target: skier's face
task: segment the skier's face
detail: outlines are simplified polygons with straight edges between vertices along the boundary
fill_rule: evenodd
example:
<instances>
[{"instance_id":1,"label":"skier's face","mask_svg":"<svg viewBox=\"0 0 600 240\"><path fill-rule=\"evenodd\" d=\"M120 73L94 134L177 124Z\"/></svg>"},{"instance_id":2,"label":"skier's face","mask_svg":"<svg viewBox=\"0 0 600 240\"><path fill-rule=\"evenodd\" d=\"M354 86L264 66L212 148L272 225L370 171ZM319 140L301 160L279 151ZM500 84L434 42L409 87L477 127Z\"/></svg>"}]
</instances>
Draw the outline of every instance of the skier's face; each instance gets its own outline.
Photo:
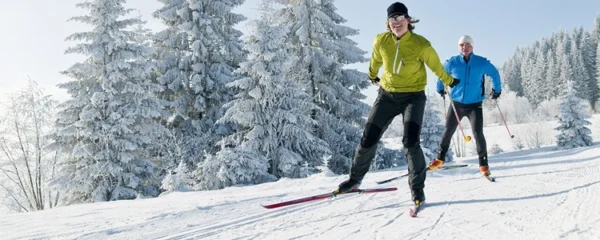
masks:
<instances>
[{"instance_id":1,"label":"skier's face","mask_svg":"<svg viewBox=\"0 0 600 240\"><path fill-rule=\"evenodd\" d=\"M397 36L401 36L402 35L408 31L408 27L409 21L406 17L405 15L396 15L389 18L388 19L389 28L390 28L392 32L394 32Z\"/></svg>"},{"instance_id":2,"label":"skier's face","mask_svg":"<svg viewBox=\"0 0 600 240\"><path fill-rule=\"evenodd\" d=\"M459 48L462 55L468 56L469 55L473 52L473 48L472 44L471 44L467 42L464 42L459 44Z\"/></svg>"}]
</instances>

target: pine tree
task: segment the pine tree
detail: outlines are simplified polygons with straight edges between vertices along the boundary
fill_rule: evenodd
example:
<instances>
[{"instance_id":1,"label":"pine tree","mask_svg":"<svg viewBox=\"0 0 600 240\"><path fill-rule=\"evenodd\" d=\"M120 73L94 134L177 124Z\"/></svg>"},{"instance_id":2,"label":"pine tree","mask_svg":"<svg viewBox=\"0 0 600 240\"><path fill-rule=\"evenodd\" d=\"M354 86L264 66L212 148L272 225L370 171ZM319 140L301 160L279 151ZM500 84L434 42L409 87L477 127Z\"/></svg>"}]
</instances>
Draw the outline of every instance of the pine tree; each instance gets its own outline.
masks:
<instances>
[{"instance_id":1,"label":"pine tree","mask_svg":"<svg viewBox=\"0 0 600 240\"><path fill-rule=\"evenodd\" d=\"M286 78L284 74L288 72L289 67L295 63L296 59L287 55L286 50L279 45L288 33L284 26L273 26L269 16L273 12L268 10L269 2L263 2L263 13L259 20L253 22L253 35L249 36L247 48L250 53L248 61L242 63L238 70L240 74L247 76L228 85L239 91L235 99L226 105L227 110L223 118L218 122L231 122L240 127L234 136L241 141L228 141L223 144L234 148L225 147L211 162L207 162L202 170L205 183L200 184L206 187L221 187L234 183L257 183L268 180L270 176L295 178L307 176L318 171L319 165L304 159L317 159L324 155L328 154L325 142L315 137L311 131L312 127L316 124L310 116L311 111L317 108L309 99L308 94L300 90L299 84ZM215 176L216 172L207 170L217 165L224 169L247 165L255 167L240 169L228 169L236 171L236 176L244 179L237 179L232 176L226 178ZM239 160L231 157L241 155ZM248 156L260 156L253 159Z\"/></svg>"},{"instance_id":2,"label":"pine tree","mask_svg":"<svg viewBox=\"0 0 600 240\"><path fill-rule=\"evenodd\" d=\"M188 191L192 184L189 175L189 171L186 164L181 160L176 169L169 171L163 179L161 185L161 189L166 190L160 195L166 194L177 191Z\"/></svg>"},{"instance_id":3,"label":"pine tree","mask_svg":"<svg viewBox=\"0 0 600 240\"><path fill-rule=\"evenodd\" d=\"M559 55L566 54L567 56L570 54L571 44L571 38L572 38L569 34L565 29L562 28L558 30L554 36L555 39L554 42L556 45L554 49L558 56Z\"/></svg>"},{"instance_id":4,"label":"pine tree","mask_svg":"<svg viewBox=\"0 0 600 240\"><path fill-rule=\"evenodd\" d=\"M527 83L525 90L525 96L536 104L543 101L543 97L544 93L542 92L545 88L540 88L540 86L544 86L545 81L545 77L548 71L547 66L547 62L546 55L542 48L538 48L536 54L537 57L534 59L531 71L529 80Z\"/></svg>"},{"instance_id":5,"label":"pine tree","mask_svg":"<svg viewBox=\"0 0 600 240\"><path fill-rule=\"evenodd\" d=\"M155 17L160 19L168 28L156 34L159 67L158 80L166 89L160 96L169 103L169 109L172 114L169 124L176 139L182 143L181 156L189 167L195 168L202 160L205 152L210 154L218 151L217 142L221 136L230 132L230 126L216 124L217 120L223 115L223 105L231 99L232 95L225 86L237 78L233 72L245 58L246 54L242 51L241 31L234 29L234 25L245 20L244 16L232 12L233 8L242 4L244 0L158 0L165 5L154 13ZM179 160L173 158L172 165L176 164Z\"/></svg>"},{"instance_id":6,"label":"pine tree","mask_svg":"<svg viewBox=\"0 0 600 240\"><path fill-rule=\"evenodd\" d=\"M596 57L596 81L598 89L600 89L600 42L597 46Z\"/></svg>"},{"instance_id":7,"label":"pine tree","mask_svg":"<svg viewBox=\"0 0 600 240\"><path fill-rule=\"evenodd\" d=\"M520 67L521 72L520 77L521 75L521 86L523 86L523 93L525 97L530 98L532 97L530 91L534 91L536 84L536 76L533 74L535 66L535 51L532 47L524 50L523 58L521 68Z\"/></svg>"},{"instance_id":8,"label":"pine tree","mask_svg":"<svg viewBox=\"0 0 600 240\"><path fill-rule=\"evenodd\" d=\"M348 37L359 34L357 30L341 25L347 21L336 13L336 8L331 0L275 0L275 2L282 4L283 8L277 14L279 22L290 29L288 37L282 47L289 49L292 55L298 57L298 61L293 69L289 72L289 77L297 81L319 108L313 111L311 116L318 124L314 129L318 137L326 141L332 155L328 167L335 173L347 173L351 164L355 149L360 140L360 128L364 127L365 118L369 106L359 100L366 98L360 91L368 87L369 82L366 74L350 69L342 69L347 64L359 63L368 60L363 56L366 52L358 48L355 43ZM322 159L308 159L316 164Z\"/></svg>"},{"instance_id":9,"label":"pine tree","mask_svg":"<svg viewBox=\"0 0 600 240\"><path fill-rule=\"evenodd\" d=\"M591 37L593 44L599 44L600 42L600 12L596 17L594 21L594 25L591 32Z\"/></svg>"},{"instance_id":10,"label":"pine tree","mask_svg":"<svg viewBox=\"0 0 600 240\"><path fill-rule=\"evenodd\" d=\"M501 71L504 84L513 91L517 92L518 96L523 96L524 90L522 84L521 69L522 63L522 59L521 50L517 48L515 55L508 59L504 64Z\"/></svg>"},{"instance_id":11,"label":"pine tree","mask_svg":"<svg viewBox=\"0 0 600 240\"><path fill-rule=\"evenodd\" d=\"M538 87L542 88L543 97L542 102L557 97L553 93L556 88L556 82L558 82L560 78L560 70L559 66L560 66L557 62L557 57L555 53L551 51L548 51L546 59L547 59L547 67L546 78L543 85Z\"/></svg>"},{"instance_id":12,"label":"pine tree","mask_svg":"<svg viewBox=\"0 0 600 240\"><path fill-rule=\"evenodd\" d=\"M584 81L589 92L589 98L592 109L597 110L596 102L600 99L600 90L596 83L596 46L592 38L590 33L584 32L582 36L581 45L579 50L582 55L585 71L585 81Z\"/></svg>"},{"instance_id":13,"label":"pine tree","mask_svg":"<svg viewBox=\"0 0 600 240\"><path fill-rule=\"evenodd\" d=\"M578 97L572 81L567 82L567 93L562 99L562 101L559 107L560 111L559 115L557 117L559 126L555 128L559 133L556 138L557 147L561 149L569 149L573 148L593 145L593 140L591 136L591 131L587 126L592 125L587 119L591 118L588 112L588 107L585 103L584 100Z\"/></svg>"},{"instance_id":14,"label":"pine tree","mask_svg":"<svg viewBox=\"0 0 600 240\"><path fill-rule=\"evenodd\" d=\"M230 186L236 185L257 184L275 180L274 176L267 173L269 167L265 156L261 155L259 152L249 148L225 148L213 155L208 155L202 166L199 170L200 181L198 187L200 190L221 189Z\"/></svg>"},{"instance_id":15,"label":"pine tree","mask_svg":"<svg viewBox=\"0 0 600 240\"><path fill-rule=\"evenodd\" d=\"M585 67L585 63L583 58L583 54L580 47L577 44L574 37L571 45L570 56L571 70L572 76L573 86L578 94L578 97L586 100L590 101L592 96L592 90L589 86L589 72Z\"/></svg>"},{"instance_id":16,"label":"pine tree","mask_svg":"<svg viewBox=\"0 0 600 240\"><path fill-rule=\"evenodd\" d=\"M402 148L400 149L394 149L388 148L386 143L382 141L378 142L376 155L371 164L370 170L379 170L403 166L407 164L407 160L406 155ZM401 139L397 138L393 140ZM398 145L402 145L399 142Z\"/></svg>"},{"instance_id":17,"label":"pine tree","mask_svg":"<svg viewBox=\"0 0 600 240\"><path fill-rule=\"evenodd\" d=\"M566 92L568 89L567 82L572 81L574 75L573 74L573 70L571 62L567 54L565 53L564 53L558 56L558 66L560 70L559 75L558 82L557 80L554 84L554 88L552 94L554 96L562 96L567 93Z\"/></svg>"},{"instance_id":18,"label":"pine tree","mask_svg":"<svg viewBox=\"0 0 600 240\"><path fill-rule=\"evenodd\" d=\"M597 81L591 81L595 83L594 89L595 88L597 92L595 96L596 101L592 104L597 112L600 112L600 97L600 14L598 14L595 19L593 28L590 35L590 45L591 53L595 48L595 57L593 54L589 57L595 58L594 64L591 66L592 78Z\"/></svg>"},{"instance_id":19,"label":"pine tree","mask_svg":"<svg viewBox=\"0 0 600 240\"><path fill-rule=\"evenodd\" d=\"M421 129L421 145L423 149L426 159L432 160L436 158L441 140L442 135L445 130L445 126L443 118L443 114L438 110L439 99L434 96L430 96L427 101L425 110L423 118L423 125ZM450 147L445 157L445 161L449 162L453 161L454 153Z\"/></svg>"},{"instance_id":20,"label":"pine tree","mask_svg":"<svg viewBox=\"0 0 600 240\"><path fill-rule=\"evenodd\" d=\"M580 97L588 99L593 110L597 111L600 95L600 84L597 80L597 46L600 39L600 15L597 15L591 32L584 31L582 27L573 28L572 35L562 28L555 32L547 39L543 38L541 46L537 40L532 46L517 49L512 57L507 60L502 71L504 81L509 88L518 92L519 96L523 96L521 86L526 86L524 94L534 104L560 96L564 93L565 85L567 80L578 81L575 85L579 91ZM540 65L545 68L544 84L538 84L533 80L540 77ZM545 48L545 64L540 54L531 54L537 51L540 46L543 53Z\"/></svg>"},{"instance_id":21,"label":"pine tree","mask_svg":"<svg viewBox=\"0 0 600 240\"><path fill-rule=\"evenodd\" d=\"M170 129L168 135L162 140L164 143L162 151L157 154L165 157L163 167L166 173L164 181L168 181L170 171L180 173L176 170L182 161L187 166L183 169L193 169L203 154L206 143L202 137L203 132L197 129L194 123L198 122L198 115L192 103L194 95L189 87L190 83L189 79L191 66L190 51L190 44L188 33L181 30L180 26L190 21L191 16L188 3L184 0L158 0L165 5L153 13L154 17L160 19L168 27L153 35L153 46L156 52L155 56L157 67L155 74L157 82L164 87L164 91L157 95L164 103L166 109L171 116L161 122Z\"/></svg>"},{"instance_id":22,"label":"pine tree","mask_svg":"<svg viewBox=\"0 0 600 240\"><path fill-rule=\"evenodd\" d=\"M95 0L77 4L77 7L89 10L89 15L85 16L73 17L72 20L92 25L93 31L75 33L66 39L88 41L67 49L66 53L82 54L89 57L83 62L77 63L62 73L75 80L58 85L70 94L71 98L61 104L56 124L57 132L53 137L55 146L66 153L68 157L61 162L60 177L57 181L64 190L63 196L67 202L107 201L112 200L131 199L141 196L157 196L158 188L154 173L154 165L145 148L152 147L157 136L164 132L162 127L154 120L161 116L160 112L161 106L153 94L161 90L160 86L152 84L149 75L151 66L146 60L151 52L149 48L135 41L143 38L134 31L126 30L140 24L139 18L119 19L133 10L123 8L125 0Z\"/></svg>"},{"instance_id":23,"label":"pine tree","mask_svg":"<svg viewBox=\"0 0 600 240\"><path fill-rule=\"evenodd\" d=\"M551 70L549 67L546 79L546 89L551 91L545 93L546 98L551 97L562 96L566 87L566 82L573 79L572 61L570 60L571 44L572 40L568 33L563 29L559 29L559 31L553 33L551 40L554 58L554 66ZM548 61L553 61L549 59Z\"/></svg>"}]
</instances>

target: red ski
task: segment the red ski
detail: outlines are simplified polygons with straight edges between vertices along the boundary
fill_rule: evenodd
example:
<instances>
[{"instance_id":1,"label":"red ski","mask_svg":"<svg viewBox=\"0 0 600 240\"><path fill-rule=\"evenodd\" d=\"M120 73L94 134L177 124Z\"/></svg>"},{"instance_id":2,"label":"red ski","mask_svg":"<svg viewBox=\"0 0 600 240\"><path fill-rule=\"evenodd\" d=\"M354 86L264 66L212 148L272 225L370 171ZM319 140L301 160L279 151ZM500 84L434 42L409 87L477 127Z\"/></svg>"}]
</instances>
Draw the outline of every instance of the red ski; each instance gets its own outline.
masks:
<instances>
[{"instance_id":1,"label":"red ski","mask_svg":"<svg viewBox=\"0 0 600 240\"><path fill-rule=\"evenodd\" d=\"M338 195L356 193L354 194L373 193L385 192L394 191L398 189L395 187L388 188L375 188L359 189L344 193L340 193L336 190L330 193L321 194L292 200L286 201L265 205L261 204L261 206L268 209L272 209L287 206L303 203L320 200L332 198L336 197Z\"/></svg>"}]
</instances>

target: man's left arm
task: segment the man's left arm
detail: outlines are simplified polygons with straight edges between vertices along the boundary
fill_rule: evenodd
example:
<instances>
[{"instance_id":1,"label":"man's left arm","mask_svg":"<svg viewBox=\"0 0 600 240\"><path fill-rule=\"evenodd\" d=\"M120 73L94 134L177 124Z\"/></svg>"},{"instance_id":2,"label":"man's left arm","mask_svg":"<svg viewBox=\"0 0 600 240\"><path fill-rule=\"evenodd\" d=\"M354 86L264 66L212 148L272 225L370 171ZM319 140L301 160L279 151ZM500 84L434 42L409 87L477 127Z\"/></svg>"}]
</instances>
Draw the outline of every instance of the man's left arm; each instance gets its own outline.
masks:
<instances>
[{"instance_id":1,"label":"man's left arm","mask_svg":"<svg viewBox=\"0 0 600 240\"><path fill-rule=\"evenodd\" d=\"M424 62L430 69L439 79L440 83L441 81L444 86L453 86L458 83L445 69L437 53L429 43L424 49L422 53L422 58Z\"/></svg>"},{"instance_id":2,"label":"man's left arm","mask_svg":"<svg viewBox=\"0 0 600 240\"><path fill-rule=\"evenodd\" d=\"M485 73L491 78L492 86L493 89L495 93L499 93L502 91L502 87L501 80L499 72L495 66L488 60L486 60L486 62Z\"/></svg>"}]
</instances>

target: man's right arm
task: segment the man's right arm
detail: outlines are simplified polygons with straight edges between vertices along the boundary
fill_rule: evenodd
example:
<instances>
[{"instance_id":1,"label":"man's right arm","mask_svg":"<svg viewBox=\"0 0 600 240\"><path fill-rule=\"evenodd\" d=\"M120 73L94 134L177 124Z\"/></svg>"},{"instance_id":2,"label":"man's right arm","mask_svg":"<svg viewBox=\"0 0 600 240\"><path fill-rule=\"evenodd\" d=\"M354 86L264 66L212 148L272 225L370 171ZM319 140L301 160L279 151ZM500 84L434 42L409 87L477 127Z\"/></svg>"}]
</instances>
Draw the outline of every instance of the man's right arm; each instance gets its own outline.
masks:
<instances>
[{"instance_id":1,"label":"man's right arm","mask_svg":"<svg viewBox=\"0 0 600 240\"><path fill-rule=\"evenodd\" d=\"M370 79L374 79L378 77L378 73L383 63L382 57L379 51L379 47L380 43L379 40L379 36L377 36L373 42L373 46L372 55L370 61L369 71L368 75Z\"/></svg>"}]
</instances>

